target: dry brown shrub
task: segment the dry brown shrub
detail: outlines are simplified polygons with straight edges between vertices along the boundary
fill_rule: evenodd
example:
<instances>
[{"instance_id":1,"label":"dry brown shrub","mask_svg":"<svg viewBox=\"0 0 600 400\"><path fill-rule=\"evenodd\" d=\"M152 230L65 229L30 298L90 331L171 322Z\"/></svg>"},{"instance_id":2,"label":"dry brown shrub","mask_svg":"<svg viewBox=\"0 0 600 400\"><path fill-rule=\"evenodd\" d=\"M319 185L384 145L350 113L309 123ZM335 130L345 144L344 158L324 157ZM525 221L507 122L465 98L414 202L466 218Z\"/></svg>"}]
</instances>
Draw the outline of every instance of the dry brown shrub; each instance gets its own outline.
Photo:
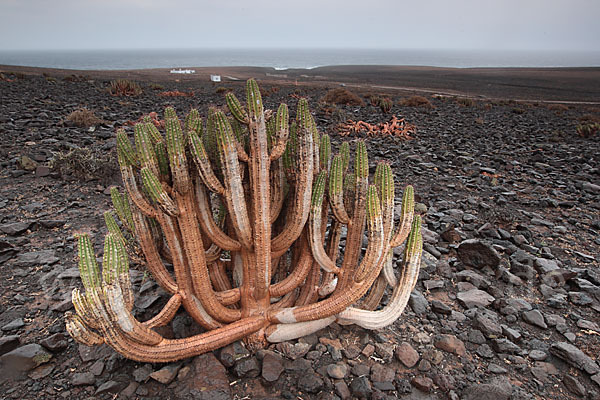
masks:
<instances>
[{"instance_id":1,"label":"dry brown shrub","mask_svg":"<svg viewBox=\"0 0 600 400\"><path fill-rule=\"evenodd\" d=\"M550 110L559 113L564 112L569 110L568 106L563 104L551 104L546 107Z\"/></svg>"},{"instance_id":2,"label":"dry brown shrub","mask_svg":"<svg viewBox=\"0 0 600 400\"><path fill-rule=\"evenodd\" d=\"M103 122L102 120L95 116L94 112L85 108L81 108L75 111L74 111L68 115L66 119L73 124L78 127L87 128L91 126L99 124Z\"/></svg>"},{"instance_id":3,"label":"dry brown shrub","mask_svg":"<svg viewBox=\"0 0 600 400\"><path fill-rule=\"evenodd\" d=\"M364 103L362 99L354 93L346 89L342 88L336 88L328 91L323 98L323 101L333 104L349 105L360 106L364 106Z\"/></svg>"},{"instance_id":4,"label":"dry brown shrub","mask_svg":"<svg viewBox=\"0 0 600 400\"><path fill-rule=\"evenodd\" d=\"M72 74L63 78L63 81L70 82L83 82L91 79L89 76Z\"/></svg>"},{"instance_id":5,"label":"dry brown shrub","mask_svg":"<svg viewBox=\"0 0 600 400\"><path fill-rule=\"evenodd\" d=\"M467 107L472 107L476 105L475 101L473 99L464 97L458 97L460 98L456 98L456 101L459 105Z\"/></svg>"},{"instance_id":6,"label":"dry brown shrub","mask_svg":"<svg viewBox=\"0 0 600 400\"><path fill-rule=\"evenodd\" d=\"M147 86L152 90L160 90L162 91L166 88L161 84L155 83L151 83Z\"/></svg>"},{"instance_id":7,"label":"dry brown shrub","mask_svg":"<svg viewBox=\"0 0 600 400\"><path fill-rule=\"evenodd\" d=\"M579 118L579 122L580 121L583 123L587 122L592 123L600 123L600 115L586 114Z\"/></svg>"},{"instance_id":8,"label":"dry brown shrub","mask_svg":"<svg viewBox=\"0 0 600 400\"><path fill-rule=\"evenodd\" d=\"M166 97L191 97L195 96L193 91L187 92L182 92L178 90L173 90L175 91L166 91L159 93L159 96Z\"/></svg>"},{"instance_id":9,"label":"dry brown shrub","mask_svg":"<svg viewBox=\"0 0 600 400\"><path fill-rule=\"evenodd\" d=\"M279 89L279 87L277 86L273 86L269 87L265 86L264 89L262 86L260 89L261 96L266 97L278 93Z\"/></svg>"},{"instance_id":10,"label":"dry brown shrub","mask_svg":"<svg viewBox=\"0 0 600 400\"><path fill-rule=\"evenodd\" d=\"M404 106L415 107L425 107L429 108L433 106L432 105L430 101L426 97L420 96L411 96L411 97L403 99L400 101L400 105Z\"/></svg>"},{"instance_id":11,"label":"dry brown shrub","mask_svg":"<svg viewBox=\"0 0 600 400\"><path fill-rule=\"evenodd\" d=\"M113 151L108 151L94 150L87 148L77 148L66 152L60 152L56 154L51 162L50 167L64 179L74 179L83 181L98 180L105 183L114 181L119 179L119 168Z\"/></svg>"}]
</instances>

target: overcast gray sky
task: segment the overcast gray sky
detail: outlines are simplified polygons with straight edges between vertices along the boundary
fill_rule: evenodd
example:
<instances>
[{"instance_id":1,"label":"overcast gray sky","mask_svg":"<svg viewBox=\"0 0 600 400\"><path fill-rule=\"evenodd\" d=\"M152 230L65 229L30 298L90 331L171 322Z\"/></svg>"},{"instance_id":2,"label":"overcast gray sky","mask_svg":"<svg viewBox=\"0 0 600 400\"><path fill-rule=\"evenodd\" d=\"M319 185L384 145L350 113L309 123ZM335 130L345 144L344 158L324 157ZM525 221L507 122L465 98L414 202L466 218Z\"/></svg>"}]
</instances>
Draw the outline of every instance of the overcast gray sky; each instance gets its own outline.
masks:
<instances>
[{"instance_id":1,"label":"overcast gray sky","mask_svg":"<svg viewBox=\"0 0 600 400\"><path fill-rule=\"evenodd\" d=\"M343 0L251 0L222 0L204 1L182 0L0 0L0 50L33 49L69 49L255 47L319 47L461 49L501 49L584 50L600 51L600 0Z\"/></svg>"}]
</instances>

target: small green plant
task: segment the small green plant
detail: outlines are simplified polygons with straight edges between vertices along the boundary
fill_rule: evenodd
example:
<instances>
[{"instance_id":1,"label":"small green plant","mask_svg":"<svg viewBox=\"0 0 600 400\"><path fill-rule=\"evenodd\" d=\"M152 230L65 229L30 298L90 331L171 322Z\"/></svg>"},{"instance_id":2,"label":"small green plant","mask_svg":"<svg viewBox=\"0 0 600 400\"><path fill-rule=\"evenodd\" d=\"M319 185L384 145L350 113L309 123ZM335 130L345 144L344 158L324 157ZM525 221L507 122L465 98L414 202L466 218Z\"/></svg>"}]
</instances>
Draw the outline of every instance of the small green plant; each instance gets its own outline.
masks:
<instances>
[{"instance_id":1,"label":"small green plant","mask_svg":"<svg viewBox=\"0 0 600 400\"><path fill-rule=\"evenodd\" d=\"M114 96L137 96L141 94L142 90L140 86L135 82L125 79L119 79L110 82L110 85L108 89L110 94Z\"/></svg>"},{"instance_id":2,"label":"small green plant","mask_svg":"<svg viewBox=\"0 0 600 400\"><path fill-rule=\"evenodd\" d=\"M162 85L157 83L150 83L149 86L150 89L153 90L160 90L162 91L166 88Z\"/></svg>"},{"instance_id":3,"label":"small green plant","mask_svg":"<svg viewBox=\"0 0 600 400\"><path fill-rule=\"evenodd\" d=\"M387 113L390 112L393 104L392 100L390 98L384 97L379 100L379 106L383 113Z\"/></svg>"},{"instance_id":4,"label":"small green plant","mask_svg":"<svg viewBox=\"0 0 600 400\"><path fill-rule=\"evenodd\" d=\"M600 132L600 123L595 122L597 123L586 123L578 125L576 129L577 133L580 137L587 138L594 136L599 132Z\"/></svg>"},{"instance_id":5,"label":"small green plant","mask_svg":"<svg viewBox=\"0 0 600 400\"><path fill-rule=\"evenodd\" d=\"M368 101L370 105L376 107L379 105L380 97L379 95L371 93L368 93L363 96L367 101Z\"/></svg>"},{"instance_id":6,"label":"small green plant","mask_svg":"<svg viewBox=\"0 0 600 400\"><path fill-rule=\"evenodd\" d=\"M470 98L462 97L458 97L460 98L456 98L456 102L460 105L466 107L472 107L476 104L474 100Z\"/></svg>"}]
</instances>

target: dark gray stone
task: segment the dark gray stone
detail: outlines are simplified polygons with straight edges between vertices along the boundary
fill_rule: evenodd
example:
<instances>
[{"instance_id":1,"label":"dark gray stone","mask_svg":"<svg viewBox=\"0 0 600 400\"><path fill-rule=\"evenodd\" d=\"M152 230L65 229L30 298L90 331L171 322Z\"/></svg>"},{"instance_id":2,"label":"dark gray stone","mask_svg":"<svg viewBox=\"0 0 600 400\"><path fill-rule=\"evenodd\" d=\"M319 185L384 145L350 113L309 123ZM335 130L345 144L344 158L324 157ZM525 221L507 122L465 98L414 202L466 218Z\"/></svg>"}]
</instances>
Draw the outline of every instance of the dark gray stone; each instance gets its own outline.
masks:
<instances>
[{"instance_id":1,"label":"dark gray stone","mask_svg":"<svg viewBox=\"0 0 600 400\"><path fill-rule=\"evenodd\" d=\"M298 380L298 388L303 391L310 393L315 393L319 392L322 388L324 384L323 380L316 374L312 372L307 373L302 375Z\"/></svg>"},{"instance_id":2,"label":"dark gray stone","mask_svg":"<svg viewBox=\"0 0 600 400\"><path fill-rule=\"evenodd\" d=\"M98 395L108 393L118 393L124 389L128 386L129 382L123 381L110 380L106 382L99 386L94 395Z\"/></svg>"},{"instance_id":3,"label":"dark gray stone","mask_svg":"<svg viewBox=\"0 0 600 400\"><path fill-rule=\"evenodd\" d=\"M6 324L2 327L3 332L4 331L11 331L19 329L25 326L25 324L22 318L17 318Z\"/></svg>"},{"instance_id":4,"label":"dark gray stone","mask_svg":"<svg viewBox=\"0 0 600 400\"><path fill-rule=\"evenodd\" d=\"M249 358L241 360L236 363L234 367L234 372L238 377L251 378L257 377L261 372L261 368L259 363L255 356Z\"/></svg>"},{"instance_id":5,"label":"dark gray stone","mask_svg":"<svg viewBox=\"0 0 600 400\"><path fill-rule=\"evenodd\" d=\"M422 315L427 313L428 311L429 302L427 300L419 291L415 290L411 294L409 300L409 304L413 311L418 315Z\"/></svg>"},{"instance_id":6,"label":"dark gray stone","mask_svg":"<svg viewBox=\"0 0 600 400\"><path fill-rule=\"evenodd\" d=\"M0 363L6 368L22 371L28 371L40 365L49 361L52 357L52 355L46 351L43 347L38 344L31 343L17 348L5 354L0 357Z\"/></svg>"},{"instance_id":7,"label":"dark gray stone","mask_svg":"<svg viewBox=\"0 0 600 400\"><path fill-rule=\"evenodd\" d=\"M55 263L59 261L59 258L55 256L55 250L41 250L37 251L24 253L19 254L15 262L15 266L20 267L29 267L43 265L50 265Z\"/></svg>"},{"instance_id":8,"label":"dark gray stone","mask_svg":"<svg viewBox=\"0 0 600 400\"><path fill-rule=\"evenodd\" d=\"M484 291L477 289L473 289L465 292L461 292L457 294L457 298L462 305L466 308L482 307L486 307L496 299L488 293Z\"/></svg>"},{"instance_id":9,"label":"dark gray stone","mask_svg":"<svg viewBox=\"0 0 600 400\"><path fill-rule=\"evenodd\" d=\"M494 381L489 383L477 384L472 385L466 388L463 393L461 398L464 400L509 400L512 394L513 388L509 381L505 379Z\"/></svg>"},{"instance_id":10,"label":"dark gray stone","mask_svg":"<svg viewBox=\"0 0 600 400\"><path fill-rule=\"evenodd\" d=\"M352 380L350 387L352 394L356 397L363 399L369 399L373 391L370 380L365 376L360 376Z\"/></svg>"},{"instance_id":11,"label":"dark gray stone","mask_svg":"<svg viewBox=\"0 0 600 400\"><path fill-rule=\"evenodd\" d=\"M219 359L225 367L232 367L238 361L245 358L249 357L250 353L241 342L237 341L222 348L219 354Z\"/></svg>"},{"instance_id":12,"label":"dark gray stone","mask_svg":"<svg viewBox=\"0 0 600 400\"><path fill-rule=\"evenodd\" d=\"M74 373L71 377L71 384L74 386L87 386L94 385L96 378L92 373L88 372L85 372L81 373Z\"/></svg>"},{"instance_id":13,"label":"dark gray stone","mask_svg":"<svg viewBox=\"0 0 600 400\"><path fill-rule=\"evenodd\" d=\"M276 381L284 370L283 361L281 357L270 352L263 357L262 364L262 370L261 374L264 379L268 382L272 382Z\"/></svg>"},{"instance_id":14,"label":"dark gray stone","mask_svg":"<svg viewBox=\"0 0 600 400\"><path fill-rule=\"evenodd\" d=\"M442 302L437 300L433 300L431 303L431 308L433 312L444 315L448 315L452 314L452 308Z\"/></svg>"},{"instance_id":15,"label":"dark gray stone","mask_svg":"<svg viewBox=\"0 0 600 400\"><path fill-rule=\"evenodd\" d=\"M11 223L0 225L0 230L8 235L12 236L16 236L20 235L29 229L32 224L31 222L13 222L15 223Z\"/></svg>"},{"instance_id":16,"label":"dark gray stone","mask_svg":"<svg viewBox=\"0 0 600 400\"><path fill-rule=\"evenodd\" d=\"M135 369L132 374L136 382L140 383L148 380L153 370L150 364L144 364L144 365L140 367Z\"/></svg>"},{"instance_id":17,"label":"dark gray stone","mask_svg":"<svg viewBox=\"0 0 600 400\"><path fill-rule=\"evenodd\" d=\"M0 339L0 356L9 352L13 350L18 347L20 343L20 339L19 335L12 335L8 336L1 336Z\"/></svg>"},{"instance_id":18,"label":"dark gray stone","mask_svg":"<svg viewBox=\"0 0 600 400\"><path fill-rule=\"evenodd\" d=\"M524 321L528 323L539 327L543 329L547 329L547 325L542 314L539 310L531 310L529 311L523 312L522 317Z\"/></svg>"},{"instance_id":19,"label":"dark gray stone","mask_svg":"<svg viewBox=\"0 0 600 400\"><path fill-rule=\"evenodd\" d=\"M597 374L600 370L595 361L574 345L566 342L558 342L551 345L550 349L550 353L577 368L585 371L591 375Z\"/></svg>"},{"instance_id":20,"label":"dark gray stone","mask_svg":"<svg viewBox=\"0 0 600 400\"><path fill-rule=\"evenodd\" d=\"M457 249L457 254L458 258L464 265L480 269L487 267L494 269L500 264L500 257L496 250L492 246L477 239L469 239L460 243Z\"/></svg>"},{"instance_id":21,"label":"dark gray stone","mask_svg":"<svg viewBox=\"0 0 600 400\"><path fill-rule=\"evenodd\" d=\"M502 329L501 325L497 321L497 320L487 313L478 312L473 320L473 327L480 330L486 338L491 339L500 337L502 334Z\"/></svg>"},{"instance_id":22,"label":"dark gray stone","mask_svg":"<svg viewBox=\"0 0 600 400\"><path fill-rule=\"evenodd\" d=\"M224 367L211 352L199 356L195 357L190 365L190 372L182 379L178 379L175 389L176 398L186 399L191 398L198 400L231 400L231 395L228 375Z\"/></svg>"},{"instance_id":23,"label":"dark gray stone","mask_svg":"<svg viewBox=\"0 0 600 400\"><path fill-rule=\"evenodd\" d=\"M40 344L49 350L55 352L63 350L68 346L68 342L66 337L61 333L56 333L40 341Z\"/></svg>"},{"instance_id":24,"label":"dark gray stone","mask_svg":"<svg viewBox=\"0 0 600 400\"><path fill-rule=\"evenodd\" d=\"M521 351L520 347L509 340L504 338L500 339L492 339L492 345L495 351L499 353L515 354Z\"/></svg>"},{"instance_id":25,"label":"dark gray stone","mask_svg":"<svg viewBox=\"0 0 600 400\"><path fill-rule=\"evenodd\" d=\"M563 379L563 383L568 390L572 393L583 398L586 394L587 392L584 385L578 380L574 377L568 374L566 374Z\"/></svg>"},{"instance_id":26,"label":"dark gray stone","mask_svg":"<svg viewBox=\"0 0 600 400\"><path fill-rule=\"evenodd\" d=\"M456 279L460 282L469 282L479 289L485 289L489 287L491 283L486 277L473 270L465 269L455 274Z\"/></svg>"}]
</instances>

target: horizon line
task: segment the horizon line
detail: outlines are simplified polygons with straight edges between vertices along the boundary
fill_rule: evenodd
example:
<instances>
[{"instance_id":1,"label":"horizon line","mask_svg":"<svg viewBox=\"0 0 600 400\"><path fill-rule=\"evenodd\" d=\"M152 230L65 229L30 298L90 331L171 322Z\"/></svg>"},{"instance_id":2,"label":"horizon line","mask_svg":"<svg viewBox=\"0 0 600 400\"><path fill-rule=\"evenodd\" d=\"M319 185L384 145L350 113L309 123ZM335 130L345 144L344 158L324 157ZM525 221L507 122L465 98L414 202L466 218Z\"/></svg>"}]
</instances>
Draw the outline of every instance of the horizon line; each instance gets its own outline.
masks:
<instances>
[{"instance_id":1,"label":"horizon line","mask_svg":"<svg viewBox=\"0 0 600 400\"><path fill-rule=\"evenodd\" d=\"M583 49L539 48L446 48L424 47L367 47L329 46L325 47L321 46L317 47L299 46L266 46L244 47L229 46L185 47L160 47L109 47L87 48L22 48L0 49L0 52L46 52L69 51L79 52L88 51L181 51L189 50L214 51L254 51L258 50L263 51L267 50L278 51L329 51L333 50L352 51L428 51L451 52L527 52L534 51L542 53L600 53L600 49L593 50L589 49Z\"/></svg>"}]
</instances>

